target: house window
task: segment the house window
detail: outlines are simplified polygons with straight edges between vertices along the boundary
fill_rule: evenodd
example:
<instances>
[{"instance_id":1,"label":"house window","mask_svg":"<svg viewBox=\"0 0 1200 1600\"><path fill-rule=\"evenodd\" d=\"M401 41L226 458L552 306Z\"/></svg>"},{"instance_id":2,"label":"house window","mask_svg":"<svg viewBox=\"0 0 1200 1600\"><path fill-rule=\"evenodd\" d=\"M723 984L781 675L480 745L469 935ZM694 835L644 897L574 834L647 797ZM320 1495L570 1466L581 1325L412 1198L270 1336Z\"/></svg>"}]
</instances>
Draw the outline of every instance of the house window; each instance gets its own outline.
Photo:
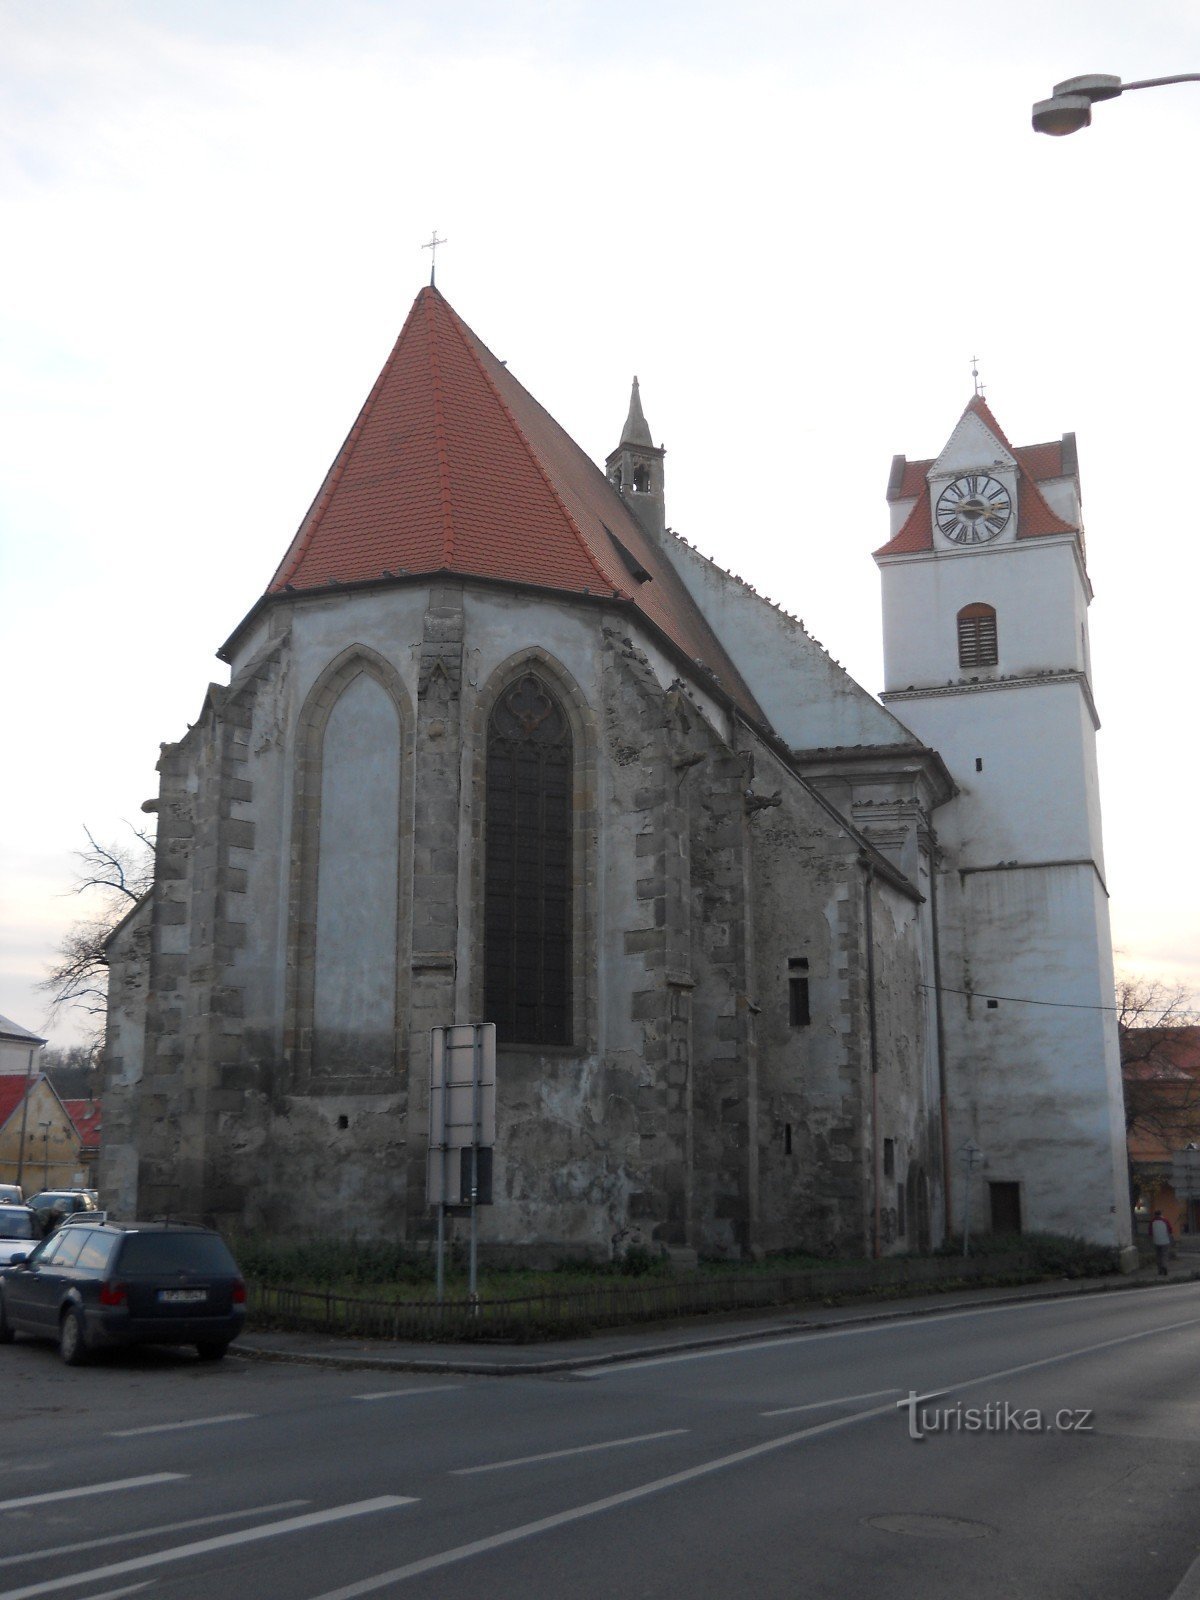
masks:
<instances>
[{"instance_id":1,"label":"house window","mask_svg":"<svg viewBox=\"0 0 1200 1600\"><path fill-rule=\"evenodd\" d=\"M788 960L789 1020L792 1027L808 1026L811 1020L809 996L808 958L792 958Z\"/></svg>"},{"instance_id":2,"label":"house window","mask_svg":"<svg viewBox=\"0 0 1200 1600\"><path fill-rule=\"evenodd\" d=\"M960 610L957 617L958 648L960 668L966 669L996 665L998 661L997 621L995 609L982 603L973 603Z\"/></svg>"},{"instance_id":3,"label":"house window","mask_svg":"<svg viewBox=\"0 0 1200 1600\"><path fill-rule=\"evenodd\" d=\"M883 1166L884 1176L890 1178L895 1176L895 1140L890 1138L885 1138L883 1145Z\"/></svg>"},{"instance_id":4,"label":"house window","mask_svg":"<svg viewBox=\"0 0 1200 1600\"><path fill-rule=\"evenodd\" d=\"M569 723L553 694L536 674L526 673L502 692L489 720L487 743L484 938L484 1016L496 1024L499 1043L566 1044L571 1043L572 813L572 743Z\"/></svg>"}]
</instances>

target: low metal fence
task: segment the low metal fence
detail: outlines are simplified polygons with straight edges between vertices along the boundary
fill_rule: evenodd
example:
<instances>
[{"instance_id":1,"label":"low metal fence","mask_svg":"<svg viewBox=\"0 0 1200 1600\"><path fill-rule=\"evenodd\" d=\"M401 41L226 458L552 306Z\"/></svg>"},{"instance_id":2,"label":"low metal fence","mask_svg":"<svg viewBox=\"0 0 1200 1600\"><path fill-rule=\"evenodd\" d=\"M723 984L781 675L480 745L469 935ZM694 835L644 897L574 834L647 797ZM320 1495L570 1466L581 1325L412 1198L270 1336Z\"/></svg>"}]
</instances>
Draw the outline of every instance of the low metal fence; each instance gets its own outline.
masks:
<instances>
[{"instance_id":1,"label":"low metal fence","mask_svg":"<svg viewBox=\"0 0 1200 1600\"><path fill-rule=\"evenodd\" d=\"M248 1286L248 1312L255 1323L391 1340L461 1340L514 1341L541 1336L563 1336L592 1329L741 1310L768 1309L848 1294L917 1288L926 1285L983 1278L1016 1279L1032 1275L1031 1259L1020 1254L968 1260L945 1258L887 1260L860 1266L820 1268L799 1272L609 1280L567 1290L548 1289L518 1296L393 1301L251 1282Z\"/></svg>"}]
</instances>

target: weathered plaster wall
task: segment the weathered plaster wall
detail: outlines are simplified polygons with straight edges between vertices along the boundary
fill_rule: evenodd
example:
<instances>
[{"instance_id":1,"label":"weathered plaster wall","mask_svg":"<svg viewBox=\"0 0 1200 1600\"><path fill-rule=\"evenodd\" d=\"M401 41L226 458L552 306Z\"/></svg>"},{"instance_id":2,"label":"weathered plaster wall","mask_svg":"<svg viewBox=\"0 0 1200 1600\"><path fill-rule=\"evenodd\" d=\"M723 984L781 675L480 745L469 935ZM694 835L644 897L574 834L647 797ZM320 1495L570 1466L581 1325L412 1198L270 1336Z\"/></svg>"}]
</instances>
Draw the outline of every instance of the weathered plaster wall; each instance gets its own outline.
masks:
<instances>
[{"instance_id":1,"label":"weathered plaster wall","mask_svg":"<svg viewBox=\"0 0 1200 1600\"><path fill-rule=\"evenodd\" d=\"M429 1027L479 1017L482 1000L482 870L487 721L498 695L524 671L536 672L562 705L573 730L575 818L571 1044L501 1050L494 1204L480 1218L485 1247L603 1255L630 1243L731 1255L805 1239L861 1245L872 1205L864 1113L866 972L857 839L749 730L739 730L709 687L678 681L676 666L622 612L529 598L479 585L446 584L323 597L278 608L227 690L213 689L186 740L164 749L145 1067L124 1149L139 1149L138 1205L199 1211L272 1231L291 1227L298 1193L314 1228L424 1238L431 1225L424 1195ZM758 974L765 960L787 1007L780 944L812 950L815 1025L796 1086L796 1042L762 1035ZM775 1149L777 1123L793 1120L797 1150L785 1163Z\"/></svg>"},{"instance_id":2,"label":"weathered plaster wall","mask_svg":"<svg viewBox=\"0 0 1200 1600\"><path fill-rule=\"evenodd\" d=\"M96 1180L105 1204L122 1216L136 1215L138 1181L137 1105L142 1083L149 979L152 911L150 899L145 897L120 925L106 947L109 972L108 1011L104 1053L103 1130Z\"/></svg>"},{"instance_id":3,"label":"weathered plaster wall","mask_svg":"<svg viewBox=\"0 0 1200 1600\"><path fill-rule=\"evenodd\" d=\"M941 890L946 920L944 983L967 993L946 995L952 1149L973 1138L987 1156L971 1202L973 1226L989 1228L988 1182L1019 1183L1024 1226L1122 1244L1128 1242L1128 1207L1115 1205L1123 1163L1124 1130L1119 1097L1119 1070L1112 996L1106 901L1090 867L1062 867L946 875ZM956 1218L961 1225L961 1174L957 1174Z\"/></svg>"}]
</instances>

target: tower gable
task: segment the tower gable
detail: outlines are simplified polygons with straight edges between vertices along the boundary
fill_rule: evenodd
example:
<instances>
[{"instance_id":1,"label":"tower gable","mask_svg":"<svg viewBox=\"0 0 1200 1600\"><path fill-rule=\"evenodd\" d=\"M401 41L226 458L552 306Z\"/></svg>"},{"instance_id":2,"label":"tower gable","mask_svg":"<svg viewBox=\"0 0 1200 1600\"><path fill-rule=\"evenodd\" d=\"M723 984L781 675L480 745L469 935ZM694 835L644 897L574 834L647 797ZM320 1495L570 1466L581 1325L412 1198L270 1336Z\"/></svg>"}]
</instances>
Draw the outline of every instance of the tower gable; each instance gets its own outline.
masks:
<instances>
[{"instance_id":1,"label":"tower gable","mask_svg":"<svg viewBox=\"0 0 1200 1600\"><path fill-rule=\"evenodd\" d=\"M963 414L942 451L932 464L929 471L930 481L984 468L1002 469L1006 472L1015 472L1017 465L1016 457L997 434L988 427L979 413L968 408Z\"/></svg>"}]
</instances>

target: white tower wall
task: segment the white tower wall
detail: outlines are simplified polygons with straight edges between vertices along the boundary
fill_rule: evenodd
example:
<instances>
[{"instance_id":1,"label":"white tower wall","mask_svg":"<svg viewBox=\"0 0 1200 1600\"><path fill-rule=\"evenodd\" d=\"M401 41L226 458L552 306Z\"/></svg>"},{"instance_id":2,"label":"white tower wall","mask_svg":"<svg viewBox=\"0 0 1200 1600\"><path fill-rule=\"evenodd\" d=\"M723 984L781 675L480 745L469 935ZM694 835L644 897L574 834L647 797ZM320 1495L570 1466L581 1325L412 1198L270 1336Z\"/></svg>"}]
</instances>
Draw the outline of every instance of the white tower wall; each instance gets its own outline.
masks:
<instances>
[{"instance_id":1,"label":"white tower wall","mask_svg":"<svg viewBox=\"0 0 1200 1600\"><path fill-rule=\"evenodd\" d=\"M986 1229L1018 1194L1021 1226L1127 1247L1131 1231L1108 913L1087 625L1091 592L1083 562L1082 530L1017 535L1054 524L1081 503L1074 474L1044 501L979 402L972 403L940 459L930 464L924 514L916 497L892 527L900 549L878 551L883 593L886 704L922 741L939 752L959 792L934 814L939 860L937 899L951 1158L971 1139L986 1157L971 1187L970 1226ZM1013 513L1002 532L985 542L956 545L942 536L934 513L939 495L956 474L987 474L1009 491ZM959 665L958 615L969 604L989 605L996 613L997 661L990 665ZM951 1207L955 1229L962 1230L965 1190L962 1168L955 1164Z\"/></svg>"}]
</instances>

